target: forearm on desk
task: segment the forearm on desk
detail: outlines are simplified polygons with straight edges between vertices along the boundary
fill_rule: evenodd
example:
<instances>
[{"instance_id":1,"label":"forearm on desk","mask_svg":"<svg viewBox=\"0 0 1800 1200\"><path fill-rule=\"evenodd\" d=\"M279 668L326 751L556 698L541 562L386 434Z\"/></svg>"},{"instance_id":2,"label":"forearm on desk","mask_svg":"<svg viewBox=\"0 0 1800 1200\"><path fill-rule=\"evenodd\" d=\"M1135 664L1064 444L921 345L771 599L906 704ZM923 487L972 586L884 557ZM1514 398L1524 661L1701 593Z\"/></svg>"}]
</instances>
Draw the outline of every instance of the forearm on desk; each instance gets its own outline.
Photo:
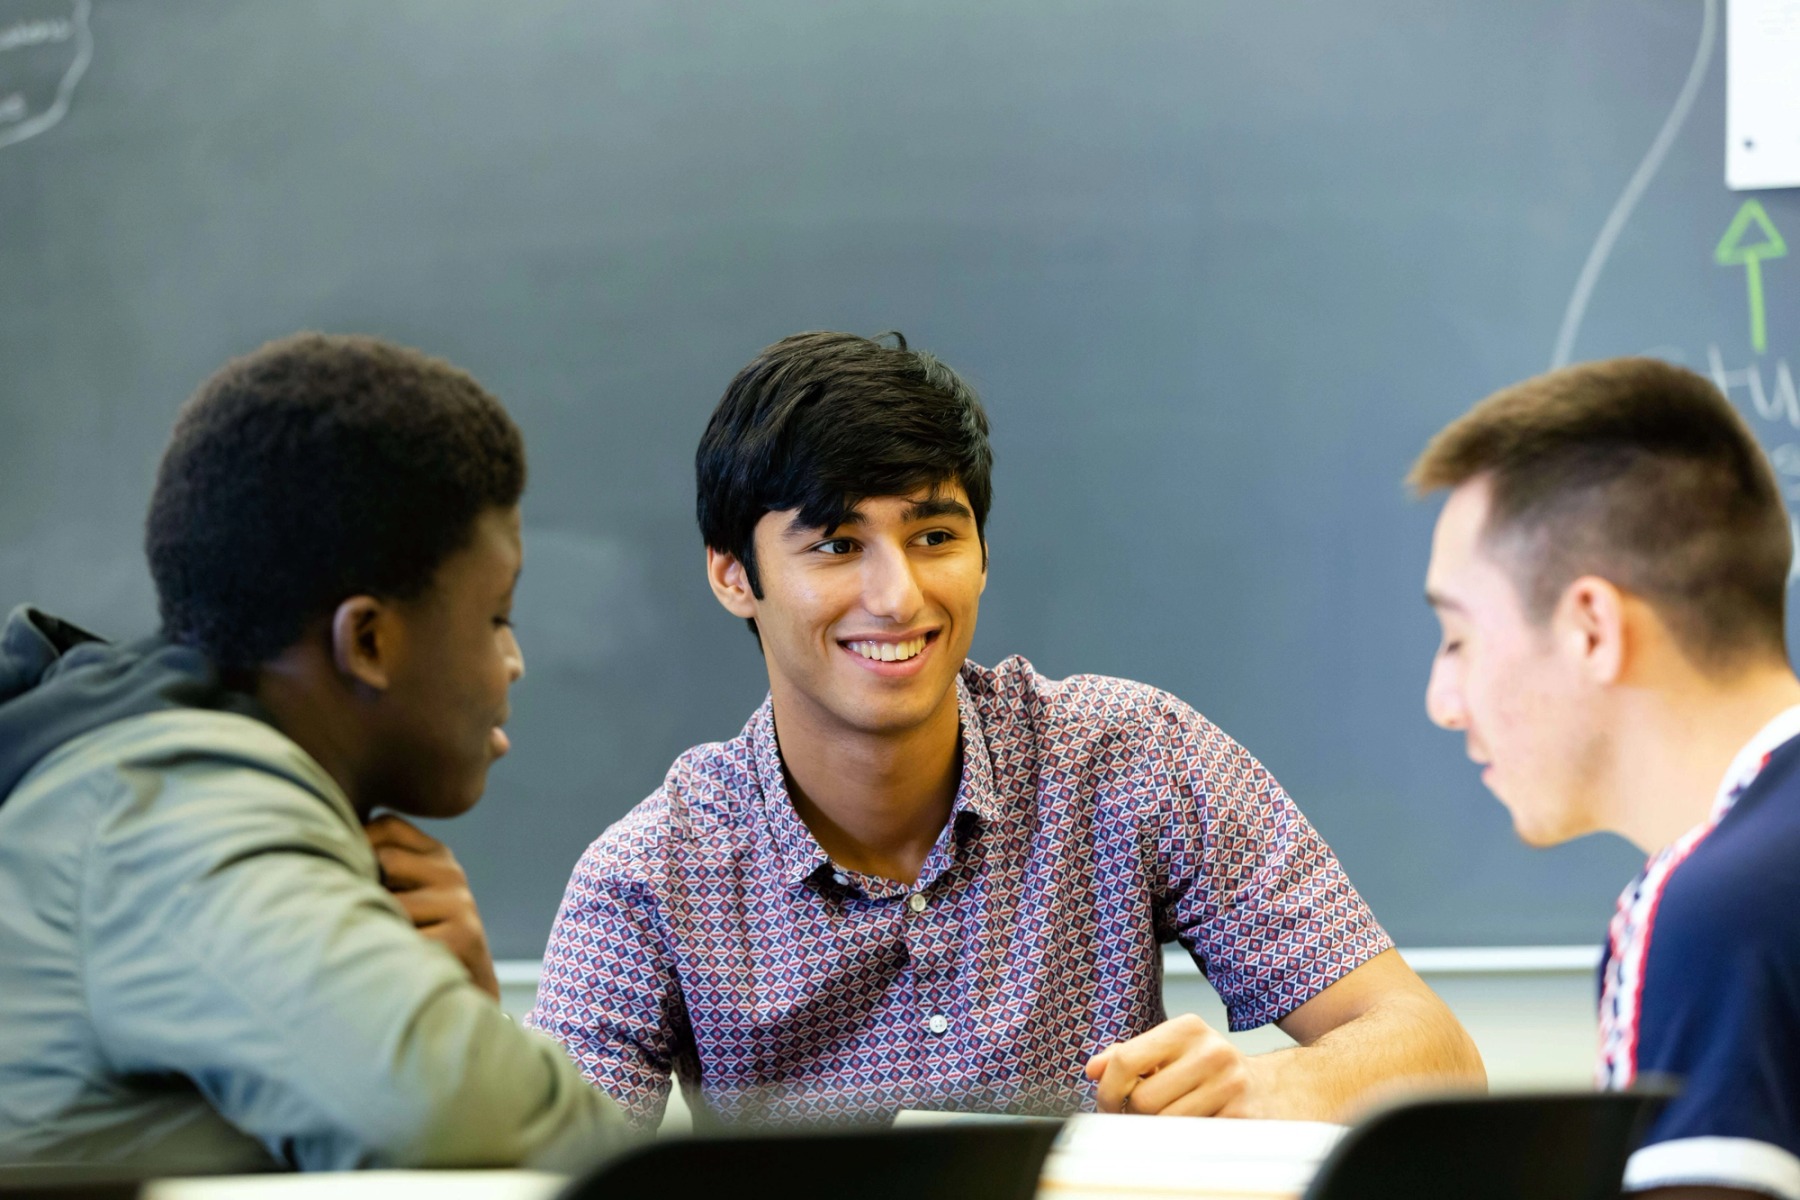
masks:
<instances>
[{"instance_id":1,"label":"forearm on desk","mask_svg":"<svg viewBox=\"0 0 1800 1200\"><path fill-rule=\"evenodd\" d=\"M1247 1065L1265 1081L1254 1092L1264 1110L1244 1115L1343 1122L1377 1101L1407 1090L1486 1090L1486 1073L1475 1044L1448 1007L1402 964L1403 977L1390 976L1378 993L1340 997L1337 1004L1309 1013L1305 1010L1327 997L1330 989L1279 1023L1300 1045L1249 1058Z\"/></svg>"}]
</instances>

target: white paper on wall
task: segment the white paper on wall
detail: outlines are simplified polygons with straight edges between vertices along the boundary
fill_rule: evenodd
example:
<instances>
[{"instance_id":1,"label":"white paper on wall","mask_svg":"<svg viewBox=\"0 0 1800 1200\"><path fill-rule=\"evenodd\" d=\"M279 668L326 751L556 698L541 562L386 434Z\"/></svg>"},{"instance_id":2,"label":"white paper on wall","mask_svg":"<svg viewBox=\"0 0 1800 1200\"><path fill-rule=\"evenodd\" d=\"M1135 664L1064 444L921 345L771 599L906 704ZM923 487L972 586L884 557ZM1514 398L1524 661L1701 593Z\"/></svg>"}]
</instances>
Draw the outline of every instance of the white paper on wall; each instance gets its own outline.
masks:
<instances>
[{"instance_id":1,"label":"white paper on wall","mask_svg":"<svg viewBox=\"0 0 1800 1200\"><path fill-rule=\"evenodd\" d=\"M1800 186L1800 0L1729 0L1727 15L1727 124L1726 184L1736 190Z\"/></svg>"}]
</instances>

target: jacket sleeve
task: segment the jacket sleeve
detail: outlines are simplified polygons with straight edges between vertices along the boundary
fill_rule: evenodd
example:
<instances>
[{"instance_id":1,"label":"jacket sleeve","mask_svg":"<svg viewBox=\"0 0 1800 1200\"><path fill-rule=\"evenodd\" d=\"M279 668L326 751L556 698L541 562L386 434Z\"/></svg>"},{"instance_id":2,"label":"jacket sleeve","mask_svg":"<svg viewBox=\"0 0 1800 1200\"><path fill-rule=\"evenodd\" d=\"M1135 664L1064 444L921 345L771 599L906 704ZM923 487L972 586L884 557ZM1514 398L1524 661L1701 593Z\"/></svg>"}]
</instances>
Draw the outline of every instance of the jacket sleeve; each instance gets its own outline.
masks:
<instances>
[{"instance_id":1,"label":"jacket sleeve","mask_svg":"<svg viewBox=\"0 0 1800 1200\"><path fill-rule=\"evenodd\" d=\"M419 935L379 882L375 859L342 796L308 786L304 770L284 774L252 760L183 753L121 772L125 795L108 798L84 867L82 919L87 997L104 1051L118 1072L178 1074L191 1080L224 1117L289 1163L307 1170L375 1166L576 1165L612 1148L622 1137L624 1122L608 1098L590 1088L554 1042L516 1026L467 976L450 952Z\"/></svg>"}]
</instances>

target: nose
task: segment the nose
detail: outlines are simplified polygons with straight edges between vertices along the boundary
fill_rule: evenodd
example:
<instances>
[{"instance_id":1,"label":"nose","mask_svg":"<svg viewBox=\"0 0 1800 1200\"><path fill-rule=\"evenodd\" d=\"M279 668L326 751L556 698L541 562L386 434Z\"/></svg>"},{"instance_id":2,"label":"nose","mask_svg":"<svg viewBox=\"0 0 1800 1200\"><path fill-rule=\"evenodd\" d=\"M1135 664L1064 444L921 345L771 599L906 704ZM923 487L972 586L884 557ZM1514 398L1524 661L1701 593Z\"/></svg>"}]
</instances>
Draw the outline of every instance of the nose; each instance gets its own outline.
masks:
<instances>
[{"instance_id":1,"label":"nose","mask_svg":"<svg viewBox=\"0 0 1800 1200\"><path fill-rule=\"evenodd\" d=\"M518 683L525 676L525 665L521 649L516 634L509 626L505 631L506 636L503 652L507 666L509 685Z\"/></svg>"},{"instance_id":2,"label":"nose","mask_svg":"<svg viewBox=\"0 0 1800 1200\"><path fill-rule=\"evenodd\" d=\"M863 575L863 605L870 614L898 625L908 625L915 619L923 605L923 597L914 572L914 565L900 546L885 546L870 551L865 557Z\"/></svg>"},{"instance_id":3,"label":"nose","mask_svg":"<svg viewBox=\"0 0 1800 1200\"><path fill-rule=\"evenodd\" d=\"M1436 724L1445 729L1455 731L1465 730L1467 726L1466 712L1462 697L1458 670L1440 653L1433 661L1425 697L1425 705L1428 716Z\"/></svg>"}]
</instances>

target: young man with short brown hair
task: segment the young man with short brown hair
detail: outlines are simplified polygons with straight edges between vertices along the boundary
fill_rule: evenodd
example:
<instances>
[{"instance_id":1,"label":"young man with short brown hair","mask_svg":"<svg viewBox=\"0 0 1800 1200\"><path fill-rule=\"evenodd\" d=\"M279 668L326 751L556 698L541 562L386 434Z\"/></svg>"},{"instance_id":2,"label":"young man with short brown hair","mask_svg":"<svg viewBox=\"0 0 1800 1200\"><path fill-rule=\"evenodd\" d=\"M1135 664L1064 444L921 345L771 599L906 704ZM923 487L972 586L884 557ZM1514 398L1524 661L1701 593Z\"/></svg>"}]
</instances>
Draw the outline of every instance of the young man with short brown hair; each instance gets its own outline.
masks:
<instances>
[{"instance_id":1,"label":"young man with short brown hair","mask_svg":"<svg viewBox=\"0 0 1800 1200\"><path fill-rule=\"evenodd\" d=\"M1419 492L1449 491L1434 536L1426 593L1443 627L1426 698L1434 722L1465 734L1468 752L1528 843L1545 846L1601 830L1621 834L1651 857L1620 898L1606 943L1601 992L1601 1083L1619 1089L1650 1073L1678 1077L1684 1090L1664 1111L1627 1171L1626 1187L1664 1197L1771 1195L1800 1200L1800 820L1800 686L1785 652L1786 585L1792 553L1788 519L1774 474L1746 424L1706 379L1651 359L1616 359L1556 371L1494 394L1435 437L1410 475Z\"/></svg>"}]
</instances>

